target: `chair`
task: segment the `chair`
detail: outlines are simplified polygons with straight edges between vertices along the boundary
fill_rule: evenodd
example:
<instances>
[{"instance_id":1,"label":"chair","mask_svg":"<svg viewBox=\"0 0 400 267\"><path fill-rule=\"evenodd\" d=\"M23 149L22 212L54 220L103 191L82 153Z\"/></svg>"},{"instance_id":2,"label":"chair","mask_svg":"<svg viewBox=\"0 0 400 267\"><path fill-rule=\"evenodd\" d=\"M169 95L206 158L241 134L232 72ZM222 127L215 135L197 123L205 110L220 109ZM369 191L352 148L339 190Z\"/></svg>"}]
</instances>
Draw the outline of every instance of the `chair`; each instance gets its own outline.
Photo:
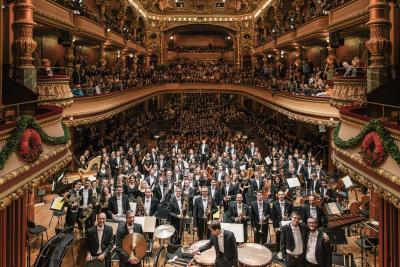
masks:
<instances>
[{"instance_id":1,"label":"chair","mask_svg":"<svg viewBox=\"0 0 400 267\"><path fill-rule=\"evenodd\" d=\"M28 228L28 233L32 235L33 235L36 240L40 237L39 236L41 237L41 248L43 245L43 234L46 233L46 242L48 239L48 235L47 228L41 225L37 225L32 221L28 220L27 222ZM32 241L32 239L31 238L28 242Z\"/></svg>"},{"instance_id":2,"label":"chair","mask_svg":"<svg viewBox=\"0 0 400 267\"><path fill-rule=\"evenodd\" d=\"M59 210L54 210L51 217L49 224L49 226L50 228L51 224L53 217L57 217L58 220L57 221L56 227L60 229L59 222L62 221L62 217L65 216L65 212L64 210L58 211Z\"/></svg>"}]
</instances>

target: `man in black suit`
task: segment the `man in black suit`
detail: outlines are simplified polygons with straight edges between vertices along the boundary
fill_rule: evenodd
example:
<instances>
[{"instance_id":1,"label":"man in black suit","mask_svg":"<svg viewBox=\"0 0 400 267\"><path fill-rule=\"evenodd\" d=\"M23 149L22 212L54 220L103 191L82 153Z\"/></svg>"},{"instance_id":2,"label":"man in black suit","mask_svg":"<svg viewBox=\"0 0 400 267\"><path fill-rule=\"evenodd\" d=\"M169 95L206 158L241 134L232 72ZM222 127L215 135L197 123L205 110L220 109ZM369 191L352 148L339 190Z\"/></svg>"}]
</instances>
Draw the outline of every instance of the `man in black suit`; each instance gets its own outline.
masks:
<instances>
[{"instance_id":1,"label":"man in black suit","mask_svg":"<svg viewBox=\"0 0 400 267\"><path fill-rule=\"evenodd\" d=\"M88 229L94 225L94 222L92 222L92 216L90 213L89 215L83 214L83 211L88 212L86 211L92 209L92 213L93 211L93 189L91 188L91 184L90 180L86 179L85 182L84 186L79 192L80 197L80 201L78 211L78 219L79 217L78 223L79 227L83 227L81 224L81 219L85 217L86 216L88 216L85 222L85 229Z\"/></svg>"},{"instance_id":2,"label":"man in black suit","mask_svg":"<svg viewBox=\"0 0 400 267\"><path fill-rule=\"evenodd\" d=\"M97 216L97 225L88 229L86 237L86 245L88 249L87 255L86 257L86 261L90 261L97 258L100 261L105 261L105 266L109 266L109 254L113 246L113 234L111 226L105 225L106 217L106 213L99 213Z\"/></svg>"},{"instance_id":3,"label":"man in black suit","mask_svg":"<svg viewBox=\"0 0 400 267\"><path fill-rule=\"evenodd\" d=\"M304 208L303 220L301 221L305 222L308 220L307 219L311 217L316 219L319 226L321 226L326 227L327 223L327 219L326 216L323 211L322 208L315 205L315 197L312 195L311 194L308 198L308 204L305 205Z\"/></svg>"},{"instance_id":4,"label":"man in black suit","mask_svg":"<svg viewBox=\"0 0 400 267\"><path fill-rule=\"evenodd\" d=\"M203 139L201 144L199 148L200 162L202 163L206 163L208 159L209 155L209 148L207 143L206 145L206 141L207 140Z\"/></svg>"},{"instance_id":5,"label":"man in black suit","mask_svg":"<svg viewBox=\"0 0 400 267\"><path fill-rule=\"evenodd\" d=\"M231 179L228 175L225 180L225 182L222 186L223 202L225 211L228 210L230 205L229 205L231 200L234 200L234 198L238 190L238 187L231 182Z\"/></svg>"},{"instance_id":6,"label":"man in black suit","mask_svg":"<svg viewBox=\"0 0 400 267\"><path fill-rule=\"evenodd\" d=\"M130 210L129 198L127 195L123 195L123 187L119 185L116 190L116 194L113 196L109 198L108 207L108 215L107 213L108 218L110 218L115 219L117 215L120 216L127 213L128 210Z\"/></svg>"},{"instance_id":7,"label":"man in black suit","mask_svg":"<svg viewBox=\"0 0 400 267\"><path fill-rule=\"evenodd\" d=\"M254 142L251 142L249 146L246 147L246 154L247 158L253 157L251 158L254 158L255 157L255 153L256 149Z\"/></svg>"},{"instance_id":8,"label":"man in black suit","mask_svg":"<svg viewBox=\"0 0 400 267\"><path fill-rule=\"evenodd\" d=\"M319 188L320 200L325 199L325 203L335 202L336 200L336 196L334 190L333 190L330 188L329 187L326 180L322 180L321 183L321 187Z\"/></svg>"},{"instance_id":9,"label":"man in black suit","mask_svg":"<svg viewBox=\"0 0 400 267\"><path fill-rule=\"evenodd\" d=\"M133 211L129 210L126 214L126 223L120 223L117 230L116 237L116 252L119 258L119 267L141 267L142 265L140 260L136 256L131 256L124 251L122 247L122 242L125 236L129 234L138 233L143 235L142 225L134 223L135 215Z\"/></svg>"},{"instance_id":10,"label":"man in black suit","mask_svg":"<svg viewBox=\"0 0 400 267\"><path fill-rule=\"evenodd\" d=\"M123 159L120 154L120 151L117 151L114 158L111 159L110 167L111 167L112 176L115 178L118 174L120 168L122 167Z\"/></svg>"},{"instance_id":11,"label":"man in black suit","mask_svg":"<svg viewBox=\"0 0 400 267\"><path fill-rule=\"evenodd\" d=\"M248 222L250 218L250 210L248 206L244 203L243 202L243 195L239 192L236 196L236 203L233 203L229 208L229 215L230 213L232 223L236 223L240 224L240 222L243 226L244 238L244 243L248 242L247 241L247 235L248 237L247 230Z\"/></svg>"},{"instance_id":12,"label":"man in black suit","mask_svg":"<svg viewBox=\"0 0 400 267\"><path fill-rule=\"evenodd\" d=\"M221 189L217 187L217 181L214 179L212 179L211 182L211 184L208 189L209 194L212 198L214 202L217 206L218 207L221 205L222 201L222 194Z\"/></svg>"},{"instance_id":13,"label":"man in black suit","mask_svg":"<svg viewBox=\"0 0 400 267\"><path fill-rule=\"evenodd\" d=\"M217 180L219 182L221 182L225 180L226 173L223 168L222 164L219 164L217 169L213 174L213 178Z\"/></svg>"},{"instance_id":14,"label":"man in black suit","mask_svg":"<svg viewBox=\"0 0 400 267\"><path fill-rule=\"evenodd\" d=\"M317 230L318 225L316 219L311 217L307 219L307 223L309 230L307 233L305 241L306 252L305 255L306 263L306 267L332 267L332 249L329 240L325 234Z\"/></svg>"},{"instance_id":15,"label":"man in black suit","mask_svg":"<svg viewBox=\"0 0 400 267\"><path fill-rule=\"evenodd\" d=\"M183 202L183 198L181 197L182 191L181 187L176 187L174 191L174 194L171 195L168 205L169 214L170 216L171 224L175 229L176 230L172 238L174 244L180 244L182 235L181 230L181 223L183 216L183 209L184 207Z\"/></svg>"},{"instance_id":16,"label":"man in black suit","mask_svg":"<svg viewBox=\"0 0 400 267\"><path fill-rule=\"evenodd\" d=\"M258 171L254 171L254 179L251 179L251 191L254 192L258 192L263 190L264 182L262 177L260 176Z\"/></svg>"},{"instance_id":17,"label":"man in black suit","mask_svg":"<svg viewBox=\"0 0 400 267\"><path fill-rule=\"evenodd\" d=\"M81 203L78 201L71 202L73 201L66 203L67 209L65 223L65 228L75 226L75 224L78 218L78 207ZM74 198L75 200L79 200L80 196L79 192L82 184L80 180L77 180L74 184L74 188L68 192L68 198Z\"/></svg>"},{"instance_id":18,"label":"man in black suit","mask_svg":"<svg viewBox=\"0 0 400 267\"><path fill-rule=\"evenodd\" d=\"M319 179L318 181L317 176L315 172L311 174L311 181L310 179L308 183L309 189L309 194L314 194L319 192L320 186L321 185Z\"/></svg>"},{"instance_id":19,"label":"man in black suit","mask_svg":"<svg viewBox=\"0 0 400 267\"><path fill-rule=\"evenodd\" d=\"M271 213L272 217L273 225L276 235L276 240L277 244L279 244L280 236L280 224L283 219L287 220L292 212L293 206L289 201L285 200L285 195L283 191L279 191L278 194L278 200L273 202Z\"/></svg>"},{"instance_id":20,"label":"man in black suit","mask_svg":"<svg viewBox=\"0 0 400 267\"><path fill-rule=\"evenodd\" d=\"M198 232L197 233L199 240L205 239L208 235L207 226L208 220L212 220L212 215L218 210L216 205L214 201L212 201L208 194L208 188L205 186L201 188L201 197L197 197L194 202L193 211L193 230Z\"/></svg>"},{"instance_id":21,"label":"man in black suit","mask_svg":"<svg viewBox=\"0 0 400 267\"><path fill-rule=\"evenodd\" d=\"M263 244L267 243L267 241L269 226L270 211L269 204L263 200L263 196L261 191L257 192L256 201L251 203L251 224L253 228L254 232L254 239L255 243Z\"/></svg>"},{"instance_id":22,"label":"man in black suit","mask_svg":"<svg viewBox=\"0 0 400 267\"><path fill-rule=\"evenodd\" d=\"M238 254L235 236L232 231L226 230L222 230L221 227L220 222L216 221L212 221L210 225L211 234L210 241L206 244L198 249L191 252L194 254L198 254L213 247L215 248L216 254L215 267L230 267L238 265ZM219 245L223 243L223 246Z\"/></svg>"},{"instance_id":23,"label":"man in black suit","mask_svg":"<svg viewBox=\"0 0 400 267\"><path fill-rule=\"evenodd\" d=\"M153 216L156 211L157 211L158 205L158 199L152 197L152 192L150 188L146 188L145 191L145 196L143 201L144 207L145 212L146 216Z\"/></svg>"},{"instance_id":24,"label":"man in black suit","mask_svg":"<svg viewBox=\"0 0 400 267\"><path fill-rule=\"evenodd\" d=\"M169 163L167 159L166 161L164 154L160 154L158 163L158 167L160 171L164 171L165 169L169 168Z\"/></svg>"},{"instance_id":25,"label":"man in black suit","mask_svg":"<svg viewBox=\"0 0 400 267\"><path fill-rule=\"evenodd\" d=\"M306 237L307 233L307 229L306 225L300 222L301 218L298 212L294 211L291 215L291 222L281 228L280 247L280 251L282 255L286 262L286 267L304 267L305 265Z\"/></svg>"}]
</instances>

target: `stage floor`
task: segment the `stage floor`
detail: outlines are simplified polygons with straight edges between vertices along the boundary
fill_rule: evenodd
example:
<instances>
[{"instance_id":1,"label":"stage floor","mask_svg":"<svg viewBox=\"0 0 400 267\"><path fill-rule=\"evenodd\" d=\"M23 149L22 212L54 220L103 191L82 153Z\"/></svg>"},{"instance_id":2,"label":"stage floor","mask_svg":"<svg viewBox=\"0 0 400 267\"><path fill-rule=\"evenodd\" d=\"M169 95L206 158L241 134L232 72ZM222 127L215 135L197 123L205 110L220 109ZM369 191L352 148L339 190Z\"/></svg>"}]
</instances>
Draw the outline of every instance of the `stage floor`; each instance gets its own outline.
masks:
<instances>
[{"instance_id":1,"label":"stage floor","mask_svg":"<svg viewBox=\"0 0 400 267\"><path fill-rule=\"evenodd\" d=\"M55 229L58 220L57 217L53 217L51 224L49 225L52 212L49 208L50 208L50 203L54 196L55 195L46 195L44 198L45 203L35 204L35 223L43 226L48 229L48 236L49 238L55 235ZM362 267L367 266L364 261L364 266L361 266L361 251L360 247L356 244L356 240L358 240L360 236L351 236L347 237L348 245L340 245L336 248L338 253L351 253L354 255L355 261L357 267ZM39 253L40 247L40 240L31 243L31 249L30 258L31 266L33 266L35 260ZM184 240L184 244L188 246L193 243L193 234L189 234L185 231ZM272 242L273 244L275 241L275 236L271 223L269 231L270 230ZM153 256L159 247L159 242L155 241L153 249ZM151 257L149 261L145 262L144 266L153 266L153 257ZM374 266L374 258L371 254L368 261L370 265L368 266ZM249 239L250 243L253 239L253 235L249 226ZM64 226L64 217L60 223L60 227ZM198 241L197 236L194 237L194 242ZM43 241L46 242L46 234ZM377 267L379 267L377 262ZM378 257L378 251L377 254Z\"/></svg>"}]
</instances>

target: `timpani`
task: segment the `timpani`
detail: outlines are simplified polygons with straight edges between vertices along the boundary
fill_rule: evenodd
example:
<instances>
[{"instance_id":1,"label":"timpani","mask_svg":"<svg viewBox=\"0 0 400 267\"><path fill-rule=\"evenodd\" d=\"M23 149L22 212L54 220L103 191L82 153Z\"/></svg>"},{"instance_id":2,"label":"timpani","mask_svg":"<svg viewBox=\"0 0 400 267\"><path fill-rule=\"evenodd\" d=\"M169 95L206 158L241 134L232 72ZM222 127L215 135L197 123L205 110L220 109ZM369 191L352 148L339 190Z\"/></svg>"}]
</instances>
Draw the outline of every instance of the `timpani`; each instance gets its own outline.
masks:
<instances>
[{"instance_id":1,"label":"timpani","mask_svg":"<svg viewBox=\"0 0 400 267\"><path fill-rule=\"evenodd\" d=\"M216 248L212 247L209 249L204 251L199 255L194 256L193 261L198 265L204 267L213 266L215 265L216 255L215 249ZM194 250L198 249L209 242L209 240L202 240L192 244L190 247L190 250Z\"/></svg>"},{"instance_id":2,"label":"timpani","mask_svg":"<svg viewBox=\"0 0 400 267\"><path fill-rule=\"evenodd\" d=\"M271 263L273 258L272 253L268 248L262 245L254 243L242 243L238 248L238 256L239 266L244 267L259 267L270 266Z\"/></svg>"}]
</instances>

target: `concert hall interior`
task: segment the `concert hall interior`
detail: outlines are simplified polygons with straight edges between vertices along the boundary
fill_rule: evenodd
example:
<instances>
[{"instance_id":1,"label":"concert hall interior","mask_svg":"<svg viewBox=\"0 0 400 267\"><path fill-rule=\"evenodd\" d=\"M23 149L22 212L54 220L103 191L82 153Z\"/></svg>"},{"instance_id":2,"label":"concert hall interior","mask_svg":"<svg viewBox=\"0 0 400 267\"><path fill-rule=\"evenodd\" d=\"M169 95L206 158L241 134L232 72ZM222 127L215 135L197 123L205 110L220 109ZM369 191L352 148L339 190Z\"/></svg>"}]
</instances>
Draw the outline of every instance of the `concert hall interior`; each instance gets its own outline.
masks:
<instances>
[{"instance_id":1,"label":"concert hall interior","mask_svg":"<svg viewBox=\"0 0 400 267\"><path fill-rule=\"evenodd\" d=\"M323 267L400 267L400 0L1 0L0 33L0 267L218 266Z\"/></svg>"}]
</instances>

